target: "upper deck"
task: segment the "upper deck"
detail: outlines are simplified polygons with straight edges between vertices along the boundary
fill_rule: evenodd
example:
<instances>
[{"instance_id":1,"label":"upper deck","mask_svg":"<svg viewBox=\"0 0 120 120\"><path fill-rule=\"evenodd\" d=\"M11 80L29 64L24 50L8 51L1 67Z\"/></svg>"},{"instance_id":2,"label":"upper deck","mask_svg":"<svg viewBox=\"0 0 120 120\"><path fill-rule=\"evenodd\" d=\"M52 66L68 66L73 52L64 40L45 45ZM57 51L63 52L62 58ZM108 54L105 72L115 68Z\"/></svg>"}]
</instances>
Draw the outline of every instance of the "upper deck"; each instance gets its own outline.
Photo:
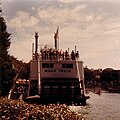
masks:
<instances>
[{"instance_id":1,"label":"upper deck","mask_svg":"<svg viewBox=\"0 0 120 120\"><path fill-rule=\"evenodd\" d=\"M41 49L39 55L38 53L33 55L33 60L31 60L31 65L30 63L31 68L30 75L30 79L32 79L33 80L38 78L38 67L40 71L40 74L41 78L78 78L78 74L77 65L78 64L79 68L78 66L79 71L82 71L82 66L83 62L81 61L79 61L79 55L78 51L76 52L73 51L73 49L70 53L68 50L62 51L61 49L60 51L52 48L43 47L45 48Z\"/></svg>"},{"instance_id":2,"label":"upper deck","mask_svg":"<svg viewBox=\"0 0 120 120\"><path fill-rule=\"evenodd\" d=\"M37 53L33 54L33 60L37 60L38 59L42 61L47 61L45 60L49 61L53 60L51 61L65 61L63 60L69 61L76 60L77 59L78 61L79 57L79 52L78 51L76 52L75 50L75 53L73 49L70 53L69 50L69 49L64 51L51 48L49 48L46 46L43 47L45 48L41 48L40 53Z\"/></svg>"},{"instance_id":3,"label":"upper deck","mask_svg":"<svg viewBox=\"0 0 120 120\"><path fill-rule=\"evenodd\" d=\"M32 59L30 63L30 80L36 80L38 79L38 75L42 78L79 78L79 74L82 77L83 71L82 73L83 66L83 62L79 60L79 53L76 49L76 45L75 48L75 50L71 50L71 52L68 47L68 49L63 51L64 50L59 49L58 42L58 28L57 30L54 37L55 41L55 45L54 49L53 47L44 46L38 50L38 35L36 32L35 37L35 53L34 51L34 47L33 45L33 50ZM82 79L84 78L80 78Z\"/></svg>"}]
</instances>

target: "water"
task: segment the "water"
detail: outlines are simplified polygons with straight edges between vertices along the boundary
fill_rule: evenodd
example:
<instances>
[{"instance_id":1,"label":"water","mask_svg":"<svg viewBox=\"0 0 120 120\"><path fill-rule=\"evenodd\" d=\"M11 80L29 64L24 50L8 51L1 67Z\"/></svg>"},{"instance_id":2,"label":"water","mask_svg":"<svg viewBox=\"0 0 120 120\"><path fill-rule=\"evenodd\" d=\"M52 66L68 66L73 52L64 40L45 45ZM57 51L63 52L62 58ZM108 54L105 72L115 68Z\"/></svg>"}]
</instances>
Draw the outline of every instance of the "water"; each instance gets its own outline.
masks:
<instances>
[{"instance_id":1,"label":"water","mask_svg":"<svg viewBox=\"0 0 120 120\"><path fill-rule=\"evenodd\" d=\"M85 106L70 106L70 109L73 110L79 114L81 114L88 120L120 120L120 94L110 93L105 93L105 92L100 95L100 96L91 92L88 94L92 97L88 100L87 101L87 105Z\"/></svg>"}]
</instances>

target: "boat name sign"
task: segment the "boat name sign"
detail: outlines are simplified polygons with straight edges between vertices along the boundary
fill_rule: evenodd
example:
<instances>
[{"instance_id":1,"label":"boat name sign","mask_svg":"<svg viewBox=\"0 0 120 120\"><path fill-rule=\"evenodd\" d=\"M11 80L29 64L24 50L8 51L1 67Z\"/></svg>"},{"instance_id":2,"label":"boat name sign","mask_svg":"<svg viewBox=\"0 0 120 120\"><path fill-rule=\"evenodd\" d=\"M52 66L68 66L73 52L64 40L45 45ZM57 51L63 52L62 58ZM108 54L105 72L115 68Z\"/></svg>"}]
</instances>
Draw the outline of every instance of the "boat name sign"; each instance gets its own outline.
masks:
<instances>
[{"instance_id":1,"label":"boat name sign","mask_svg":"<svg viewBox=\"0 0 120 120\"><path fill-rule=\"evenodd\" d=\"M67 73L71 72L71 70L67 70L59 69L45 69L44 72L55 72L53 73L57 72L62 73L64 72Z\"/></svg>"}]
</instances>

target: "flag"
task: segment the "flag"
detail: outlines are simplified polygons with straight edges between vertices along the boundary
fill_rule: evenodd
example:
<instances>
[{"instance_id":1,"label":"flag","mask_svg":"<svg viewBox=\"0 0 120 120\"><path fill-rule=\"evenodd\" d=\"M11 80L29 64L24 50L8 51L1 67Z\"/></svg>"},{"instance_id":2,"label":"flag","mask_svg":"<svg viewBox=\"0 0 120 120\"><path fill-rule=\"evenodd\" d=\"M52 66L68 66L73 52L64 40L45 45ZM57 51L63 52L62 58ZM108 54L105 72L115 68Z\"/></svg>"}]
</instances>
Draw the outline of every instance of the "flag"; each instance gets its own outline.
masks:
<instances>
[{"instance_id":1,"label":"flag","mask_svg":"<svg viewBox=\"0 0 120 120\"><path fill-rule=\"evenodd\" d=\"M58 31L59 33L59 25L57 29L57 30L54 36L55 39L59 38Z\"/></svg>"}]
</instances>

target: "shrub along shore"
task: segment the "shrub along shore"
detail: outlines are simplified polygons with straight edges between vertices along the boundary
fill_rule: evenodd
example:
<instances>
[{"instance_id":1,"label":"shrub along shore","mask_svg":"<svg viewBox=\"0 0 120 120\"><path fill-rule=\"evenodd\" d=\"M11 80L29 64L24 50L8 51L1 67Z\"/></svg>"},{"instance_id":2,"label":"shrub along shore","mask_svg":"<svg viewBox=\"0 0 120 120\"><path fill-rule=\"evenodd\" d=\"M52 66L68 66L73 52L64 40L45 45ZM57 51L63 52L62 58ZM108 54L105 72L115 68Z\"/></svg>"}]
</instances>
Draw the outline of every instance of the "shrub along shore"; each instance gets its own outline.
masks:
<instances>
[{"instance_id":1,"label":"shrub along shore","mask_svg":"<svg viewBox=\"0 0 120 120\"><path fill-rule=\"evenodd\" d=\"M23 101L17 100L13 100L1 97L0 100L0 118L3 120L86 120L81 116L83 115L79 115L74 112L70 110L68 106L64 104L54 104L44 105L30 104L26 103Z\"/></svg>"}]
</instances>

